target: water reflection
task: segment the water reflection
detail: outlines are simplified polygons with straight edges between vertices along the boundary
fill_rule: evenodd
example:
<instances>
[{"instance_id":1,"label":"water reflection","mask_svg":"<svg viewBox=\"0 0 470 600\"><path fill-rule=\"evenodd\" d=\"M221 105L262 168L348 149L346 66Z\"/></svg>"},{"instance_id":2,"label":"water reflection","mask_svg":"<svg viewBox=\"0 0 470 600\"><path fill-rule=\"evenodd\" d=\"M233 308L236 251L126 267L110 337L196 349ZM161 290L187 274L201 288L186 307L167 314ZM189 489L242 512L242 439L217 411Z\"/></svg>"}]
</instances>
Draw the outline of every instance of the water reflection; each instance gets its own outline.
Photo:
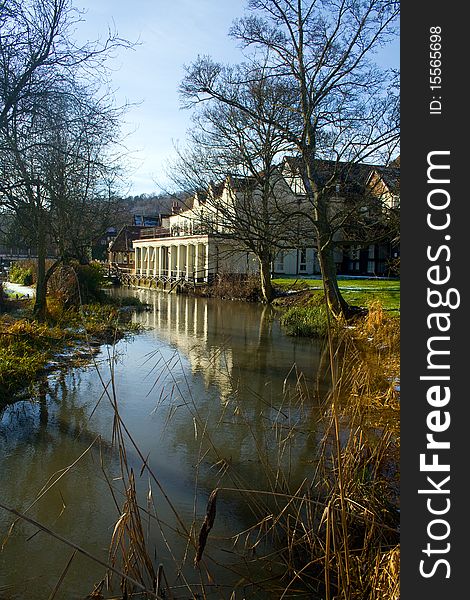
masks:
<instances>
[{"instance_id":1,"label":"water reflection","mask_svg":"<svg viewBox=\"0 0 470 600\"><path fill-rule=\"evenodd\" d=\"M114 411L102 387L108 385L113 372L119 410L124 422L189 529L196 514L200 525L209 492L217 486L233 487L235 481L249 487L260 485L265 477L264 459L290 464L287 471L292 479L303 479L321 433L312 428L317 403L311 392L321 358L321 348L310 340L297 340L284 336L269 307L233 302L226 302L140 290L133 292L150 305L150 310L132 317L146 327L145 332L99 352L100 376L94 368L73 369L40 381L33 397L3 410L0 427L1 502L25 511L51 477L73 463L101 435L104 445L101 453L96 445L27 513L104 560L118 512L103 476L101 460L112 477L118 473L118 453L111 447ZM0 557L0 585L11 586L12 598L47 599L68 559L69 550L20 522ZM221 494L210 553L223 563L230 559L230 537L250 525L252 517L238 494ZM57 598L83 598L103 574L103 570L86 559L75 558ZM185 555L186 541L173 533L178 526L162 495L154 488L153 495L165 534L178 561ZM177 579L177 570L158 527L151 526L150 545L157 561L164 564L170 577ZM128 460L138 477L137 486L144 505L150 482L137 452L129 445ZM288 433L292 424L305 424L305 434L290 440ZM12 518L0 512L0 535L4 537ZM212 573L230 584L225 572L212 565ZM192 556L188 556L188 577L193 580ZM280 440L283 454L270 456ZM29 565L26 585L24 581L24 563ZM297 373L304 372L305 380L297 381Z\"/></svg>"},{"instance_id":2,"label":"water reflection","mask_svg":"<svg viewBox=\"0 0 470 600\"><path fill-rule=\"evenodd\" d=\"M42 498L35 503L43 488L74 462L98 435L88 418L88 406L81 393L81 371L74 371L69 374L62 373L39 382L31 400L19 402L4 409L0 420L0 457L1 502L21 511L65 537L72 539L102 559L107 557L103 541L113 523L115 515L110 496L96 469L100 459L97 443L77 466ZM4 598L47 598L59 577L71 552L67 547L28 524L18 520L0 556L0 583L12 592ZM84 597L75 593L83 584L80 568L85 567L92 582L102 576L103 569L88 560L77 557L73 569L69 572L62 598ZM0 511L0 533L3 543L13 519L10 514ZM108 454L105 459L112 473L115 469Z\"/></svg>"},{"instance_id":3,"label":"water reflection","mask_svg":"<svg viewBox=\"0 0 470 600\"><path fill-rule=\"evenodd\" d=\"M321 347L310 340L291 338L287 340L274 316L272 308L237 302L222 302L208 299L168 294L161 294L146 290L139 290L138 294L143 301L151 304L151 310L137 317L138 321L153 330L155 337L165 340L189 360L193 374L202 373L207 390L212 384L218 387L221 401L226 402L236 390L246 396L255 395L266 397L281 396L286 377L290 377L291 384L295 377L294 365L312 382L316 377L320 363Z\"/></svg>"}]
</instances>

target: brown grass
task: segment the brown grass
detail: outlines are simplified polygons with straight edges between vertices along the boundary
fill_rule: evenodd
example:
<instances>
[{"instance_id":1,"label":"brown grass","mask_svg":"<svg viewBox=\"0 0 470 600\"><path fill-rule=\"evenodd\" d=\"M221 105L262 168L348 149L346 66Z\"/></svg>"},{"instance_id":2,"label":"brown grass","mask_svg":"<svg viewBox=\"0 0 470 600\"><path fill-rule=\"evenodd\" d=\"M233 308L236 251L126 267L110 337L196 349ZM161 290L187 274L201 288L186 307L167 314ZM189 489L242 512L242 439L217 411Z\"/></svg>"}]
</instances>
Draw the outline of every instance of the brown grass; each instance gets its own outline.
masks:
<instances>
[{"instance_id":1,"label":"brown grass","mask_svg":"<svg viewBox=\"0 0 470 600\"><path fill-rule=\"evenodd\" d=\"M200 288L196 288L195 293L201 295L223 299L248 301L253 302L260 300L261 296L259 276L255 275L244 276L238 275L219 274L210 286Z\"/></svg>"}]
</instances>

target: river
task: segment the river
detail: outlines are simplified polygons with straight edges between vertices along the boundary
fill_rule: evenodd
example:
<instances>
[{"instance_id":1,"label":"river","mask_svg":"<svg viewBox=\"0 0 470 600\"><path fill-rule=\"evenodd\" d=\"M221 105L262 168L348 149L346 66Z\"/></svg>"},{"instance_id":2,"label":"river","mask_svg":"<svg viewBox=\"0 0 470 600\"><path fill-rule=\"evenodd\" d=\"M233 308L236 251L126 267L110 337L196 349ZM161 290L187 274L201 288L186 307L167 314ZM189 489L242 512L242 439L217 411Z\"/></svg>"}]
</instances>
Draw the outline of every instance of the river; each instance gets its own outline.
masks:
<instances>
[{"instance_id":1,"label":"river","mask_svg":"<svg viewBox=\"0 0 470 600\"><path fill-rule=\"evenodd\" d=\"M257 523L243 497L235 488L256 489L267 485L266 464L279 465L293 482L310 475L310 462L322 433L314 427L319 393L326 391L327 383L317 379L323 349L317 341L286 337L271 308L254 304L183 296L145 290L114 290L112 294L134 294L150 305L149 310L132 316L145 330L112 346L103 345L92 365L55 372L37 384L29 397L6 407L0 415L0 496L2 504L15 508L102 561L109 562L108 548L124 502L119 453L113 441L114 398L121 418L138 449L126 436L127 466L135 476L139 502L152 516L144 519L144 531L153 563L162 565L176 598L191 598L185 581L197 589L203 579L208 597L231 598L231 590L238 585L234 598L271 597L240 582L239 573L248 571L254 579L266 579L265 575L252 571L245 553L251 534L235 537ZM104 576L105 568L32 524L19 520L5 539L15 516L0 509L0 534L5 545L0 553L0 598L18 600L83 599ZM218 487L217 514L200 569L193 568L194 548L186 542L185 530L196 534L203 521L208 497ZM290 427L305 423L304 434L290 440ZM142 467L144 457L153 475ZM103 589L103 598L117 597ZM224 568L232 564L234 573Z\"/></svg>"}]
</instances>

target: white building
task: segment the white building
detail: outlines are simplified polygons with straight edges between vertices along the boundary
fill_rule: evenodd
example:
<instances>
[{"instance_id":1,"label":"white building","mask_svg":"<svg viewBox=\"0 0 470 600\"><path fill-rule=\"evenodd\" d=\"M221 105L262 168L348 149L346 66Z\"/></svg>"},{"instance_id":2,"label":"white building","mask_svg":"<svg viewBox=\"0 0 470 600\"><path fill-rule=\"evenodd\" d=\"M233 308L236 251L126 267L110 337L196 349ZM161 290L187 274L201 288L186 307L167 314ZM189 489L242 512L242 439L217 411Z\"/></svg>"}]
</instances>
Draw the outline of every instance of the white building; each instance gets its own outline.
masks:
<instances>
[{"instance_id":1,"label":"white building","mask_svg":"<svg viewBox=\"0 0 470 600\"><path fill-rule=\"evenodd\" d=\"M320 273L311 222L303 216L310 210L315 218L315 208L308 204L300 160L288 157L271 176L266 191L264 178L228 178L221 184L210 187L204 194L198 193L191 198L185 209L167 218L157 235L142 233L140 238L132 242L135 252L135 272L136 276L207 282L217 274L251 274L260 270L259 251L255 252L252 240L265 240L271 259L270 270L273 275L300 276ZM386 273L391 259L399 255L397 244L391 239L372 244L358 242L354 232L358 223L366 223L370 213L370 221L380 223L393 213L397 217L399 209L399 166L385 167L363 164L351 165L330 161L316 160L315 175L319 189L329 194L329 217L334 231L333 238L336 243L334 257L338 273L362 275L382 275Z\"/></svg>"},{"instance_id":2,"label":"white building","mask_svg":"<svg viewBox=\"0 0 470 600\"><path fill-rule=\"evenodd\" d=\"M236 179L229 176L222 185L210 187L206 194L195 194L188 203L187 208L167 218L164 224L166 232L155 237L143 237L133 242L135 253L135 274L145 277L180 279L199 282L208 281L217 274L242 275L259 272L259 262L254 252L249 250L249 245L243 238L243 233L249 238L263 235L249 230L251 222L254 229L258 221L265 229L266 238L272 235L278 245L284 245L285 249L278 251L271 265L271 273L289 275L307 275L319 272L314 247L289 247L289 238L296 234L285 225L290 204L298 208L298 198L292 191L284 179L278 175L273 184L273 198L263 206L274 214L277 202L282 202L287 212L281 216L278 209L274 220L260 215L260 186L251 179Z\"/></svg>"}]
</instances>

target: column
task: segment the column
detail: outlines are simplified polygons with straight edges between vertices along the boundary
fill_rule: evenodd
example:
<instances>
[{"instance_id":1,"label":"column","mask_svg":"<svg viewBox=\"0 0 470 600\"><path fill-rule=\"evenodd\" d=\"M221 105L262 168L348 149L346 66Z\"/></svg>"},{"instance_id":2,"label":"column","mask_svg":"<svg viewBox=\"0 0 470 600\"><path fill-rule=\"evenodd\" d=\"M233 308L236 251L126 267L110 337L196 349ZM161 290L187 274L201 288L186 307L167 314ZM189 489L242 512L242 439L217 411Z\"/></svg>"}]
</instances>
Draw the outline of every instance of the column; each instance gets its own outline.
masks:
<instances>
[{"instance_id":1,"label":"column","mask_svg":"<svg viewBox=\"0 0 470 600\"><path fill-rule=\"evenodd\" d=\"M134 272L137 276L138 272L138 263L139 249L140 248L136 247L134 249L135 254L134 259Z\"/></svg>"},{"instance_id":2,"label":"column","mask_svg":"<svg viewBox=\"0 0 470 600\"><path fill-rule=\"evenodd\" d=\"M197 281L199 276L198 270L199 268L199 245L197 242L195 245L195 256L194 265L195 281Z\"/></svg>"},{"instance_id":3,"label":"column","mask_svg":"<svg viewBox=\"0 0 470 600\"><path fill-rule=\"evenodd\" d=\"M207 242L205 245L205 255L204 274L204 279L207 283L208 282L209 278L209 245Z\"/></svg>"},{"instance_id":4,"label":"column","mask_svg":"<svg viewBox=\"0 0 470 600\"><path fill-rule=\"evenodd\" d=\"M181 246L178 244L176 247L176 277L178 280L180 276L181 264Z\"/></svg>"},{"instance_id":5,"label":"column","mask_svg":"<svg viewBox=\"0 0 470 600\"><path fill-rule=\"evenodd\" d=\"M176 270L177 258L177 246L173 245L170 248L170 266L169 271L170 269L170 274L173 278Z\"/></svg>"},{"instance_id":6,"label":"column","mask_svg":"<svg viewBox=\"0 0 470 600\"><path fill-rule=\"evenodd\" d=\"M162 275L162 271L163 253L163 246L159 246L158 249L158 275L160 279Z\"/></svg>"},{"instance_id":7,"label":"column","mask_svg":"<svg viewBox=\"0 0 470 600\"><path fill-rule=\"evenodd\" d=\"M169 272L169 246L165 246L163 247L162 264L162 273L166 276L168 276Z\"/></svg>"},{"instance_id":8,"label":"column","mask_svg":"<svg viewBox=\"0 0 470 600\"><path fill-rule=\"evenodd\" d=\"M147 246L147 254L146 259L147 257L146 264L146 276L149 277L150 275L150 268L151 250L151 246Z\"/></svg>"},{"instance_id":9,"label":"column","mask_svg":"<svg viewBox=\"0 0 470 600\"><path fill-rule=\"evenodd\" d=\"M186 263L185 278L188 282L190 278L190 266L191 256L191 252L190 248L191 248L190 244L186 244Z\"/></svg>"}]
</instances>

